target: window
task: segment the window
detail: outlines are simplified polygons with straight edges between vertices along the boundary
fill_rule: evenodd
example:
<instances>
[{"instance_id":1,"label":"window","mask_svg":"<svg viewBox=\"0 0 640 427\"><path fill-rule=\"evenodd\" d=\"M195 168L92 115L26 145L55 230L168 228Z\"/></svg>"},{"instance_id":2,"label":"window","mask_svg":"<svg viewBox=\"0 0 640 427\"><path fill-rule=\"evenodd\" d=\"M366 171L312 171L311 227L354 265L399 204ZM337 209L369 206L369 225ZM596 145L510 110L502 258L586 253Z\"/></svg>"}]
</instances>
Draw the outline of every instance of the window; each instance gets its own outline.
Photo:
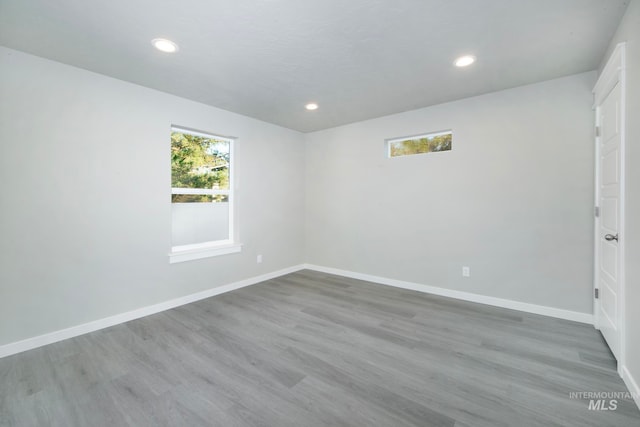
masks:
<instances>
[{"instance_id":1,"label":"window","mask_svg":"<svg viewBox=\"0 0 640 427\"><path fill-rule=\"evenodd\" d=\"M171 195L172 217L172 249L170 255L170 262L178 262L241 251L240 245L234 242L233 209L234 194L233 181L233 138L219 136L173 126L171 130Z\"/></svg>"},{"instance_id":2,"label":"window","mask_svg":"<svg viewBox=\"0 0 640 427\"><path fill-rule=\"evenodd\" d=\"M397 157L409 155L429 153L433 152L450 151L452 147L452 130L432 133L408 137L390 139L386 141L387 145L387 150L388 157Z\"/></svg>"}]
</instances>

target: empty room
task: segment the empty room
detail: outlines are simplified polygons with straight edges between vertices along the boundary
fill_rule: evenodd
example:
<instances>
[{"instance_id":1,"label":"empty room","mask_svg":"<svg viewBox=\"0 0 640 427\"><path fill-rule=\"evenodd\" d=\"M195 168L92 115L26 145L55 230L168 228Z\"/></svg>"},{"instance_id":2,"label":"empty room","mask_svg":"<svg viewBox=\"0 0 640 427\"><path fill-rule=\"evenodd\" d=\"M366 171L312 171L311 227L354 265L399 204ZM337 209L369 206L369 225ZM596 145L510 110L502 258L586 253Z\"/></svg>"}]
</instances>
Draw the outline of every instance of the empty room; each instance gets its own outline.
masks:
<instances>
[{"instance_id":1,"label":"empty room","mask_svg":"<svg viewBox=\"0 0 640 427\"><path fill-rule=\"evenodd\" d=\"M640 427L640 0L97 0L0 0L0 426L215 426Z\"/></svg>"}]
</instances>

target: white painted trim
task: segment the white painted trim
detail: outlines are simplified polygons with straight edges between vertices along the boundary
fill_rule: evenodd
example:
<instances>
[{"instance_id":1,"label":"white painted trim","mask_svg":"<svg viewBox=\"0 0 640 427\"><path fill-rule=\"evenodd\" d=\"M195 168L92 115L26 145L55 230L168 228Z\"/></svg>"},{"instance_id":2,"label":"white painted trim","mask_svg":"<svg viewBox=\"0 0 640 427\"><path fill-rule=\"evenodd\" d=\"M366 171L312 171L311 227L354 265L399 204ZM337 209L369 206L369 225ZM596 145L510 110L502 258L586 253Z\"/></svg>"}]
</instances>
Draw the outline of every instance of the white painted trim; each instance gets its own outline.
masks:
<instances>
[{"instance_id":1,"label":"white painted trim","mask_svg":"<svg viewBox=\"0 0 640 427\"><path fill-rule=\"evenodd\" d=\"M224 190L204 189L188 189L172 188L172 194L198 194L227 195L227 201L229 213L228 224L228 239L222 241L208 242L201 243L211 248L204 250L197 247L202 244L178 246L172 247L169 260L170 263L175 263L240 252L242 244L236 242L237 235L236 222L235 217L236 213L235 202L235 166L237 163L235 160L235 145L237 138L219 135L176 125L171 125L171 131L193 135L205 138L226 141L229 145L229 161L227 165L229 170L229 188ZM228 247L213 247L218 245L225 245Z\"/></svg>"},{"instance_id":2,"label":"white painted trim","mask_svg":"<svg viewBox=\"0 0 640 427\"><path fill-rule=\"evenodd\" d=\"M620 237L618 242L619 258L618 293L617 322L619 338L618 373L622 377L623 369L626 364L626 315L625 311L626 289L626 277L625 273L626 249L625 239L626 221L626 42L617 44L613 52L608 60L593 89L597 126L601 125L599 121L599 109L601 104L618 82L621 90L620 105L620 172L619 201L620 205L618 233ZM599 265L599 256L601 241L599 235L600 218L596 218L595 224L594 247L594 289L598 287L600 270ZM596 144L595 175L596 179L594 192L596 204L599 203L600 196L599 191L600 161L599 156L600 136L595 136ZM599 311L600 313L599 301L594 299L594 325L598 330L600 326Z\"/></svg>"},{"instance_id":3,"label":"white painted trim","mask_svg":"<svg viewBox=\"0 0 640 427\"><path fill-rule=\"evenodd\" d=\"M408 136L402 137L397 137L384 140L389 144L397 142L402 142L408 140L427 138L430 138L443 135L452 134L452 129L447 130L439 131Z\"/></svg>"},{"instance_id":4,"label":"white painted trim","mask_svg":"<svg viewBox=\"0 0 640 427\"><path fill-rule=\"evenodd\" d=\"M169 264L177 263L211 257L241 252L242 248L242 244L238 243L231 243L228 241L222 241L220 242L206 242L201 244L187 245L179 247L173 247L171 252L169 254Z\"/></svg>"},{"instance_id":5,"label":"white painted trim","mask_svg":"<svg viewBox=\"0 0 640 427\"><path fill-rule=\"evenodd\" d=\"M228 182L229 191L227 198L229 209L229 217L228 221L229 230L228 235L230 240L235 242L237 238L237 232L236 228L237 224L236 219L235 194L236 190L236 165L240 163L235 160L235 140L231 140L229 143L229 184Z\"/></svg>"},{"instance_id":6,"label":"white painted trim","mask_svg":"<svg viewBox=\"0 0 640 427\"><path fill-rule=\"evenodd\" d=\"M232 142L239 138L232 136L226 136L186 127L172 124L171 126L171 130L176 132L185 133L209 139L214 139L223 140L227 141Z\"/></svg>"},{"instance_id":7,"label":"white painted trim","mask_svg":"<svg viewBox=\"0 0 640 427\"><path fill-rule=\"evenodd\" d=\"M183 195L181 194L192 195L229 195L231 190L217 190L211 189L189 188L172 188L172 194L178 194ZM223 202L212 202L215 203L225 203ZM176 203L181 203L180 201Z\"/></svg>"},{"instance_id":8,"label":"white painted trim","mask_svg":"<svg viewBox=\"0 0 640 427\"><path fill-rule=\"evenodd\" d=\"M627 367L623 365L620 370L622 379L632 395L637 406L640 410L640 388L635 380L627 368Z\"/></svg>"},{"instance_id":9,"label":"white painted trim","mask_svg":"<svg viewBox=\"0 0 640 427\"><path fill-rule=\"evenodd\" d=\"M620 214L619 235L622 236L619 241L620 272L619 273L620 286L619 291L619 296L621 303L619 307L620 351L620 358L618 361L618 372L622 377L622 368L626 366L626 257L626 171L627 167L626 146L626 120L627 116L626 103L626 43L620 43L615 47L620 49L620 57L621 111L621 121L620 125L621 129L620 154Z\"/></svg>"},{"instance_id":10,"label":"white painted trim","mask_svg":"<svg viewBox=\"0 0 640 427\"><path fill-rule=\"evenodd\" d=\"M594 100L594 106L599 105L609 93L616 83L622 80L621 74L623 73L624 67L624 56L626 47L626 43L622 42L617 44L600 75L592 91L595 95Z\"/></svg>"},{"instance_id":11,"label":"white painted trim","mask_svg":"<svg viewBox=\"0 0 640 427\"><path fill-rule=\"evenodd\" d=\"M451 134L453 138L453 129L448 129L446 130L438 131L410 136L402 137L397 137L385 139L385 146L386 154L387 158L395 158L391 156L391 148L392 144L409 140L419 139L424 138L430 138L438 136ZM408 155L394 156L397 157L403 157ZM429 153L415 153L418 154L431 154Z\"/></svg>"},{"instance_id":12,"label":"white painted trim","mask_svg":"<svg viewBox=\"0 0 640 427\"><path fill-rule=\"evenodd\" d=\"M556 308L531 304L527 303L493 297L416 283L382 277L339 269L309 264L305 264L303 268L307 269L376 283L411 290L478 303L547 316L589 324L593 324L593 314L577 312Z\"/></svg>"},{"instance_id":13,"label":"white painted trim","mask_svg":"<svg viewBox=\"0 0 640 427\"><path fill-rule=\"evenodd\" d=\"M599 256L600 249L598 235L599 237L601 209L599 202L600 198L599 180L600 182L600 137L594 131L594 151L595 155L594 160L594 216L596 207L598 210L598 214L594 219L594 232L593 236L594 240L593 255L593 292L592 296L593 300L592 308L593 306L594 325L595 329L600 330L599 300L595 298L595 293L598 288L599 276L600 254ZM601 127L600 118L600 107L594 104L594 110L595 114L594 121L597 130Z\"/></svg>"},{"instance_id":14,"label":"white painted trim","mask_svg":"<svg viewBox=\"0 0 640 427\"><path fill-rule=\"evenodd\" d=\"M303 264L245 279L232 283L149 306L83 324L0 346L0 358L8 356L67 339L116 325L154 314L197 301L245 287L298 271L304 268Z\"/></svg>"}]
</instances>

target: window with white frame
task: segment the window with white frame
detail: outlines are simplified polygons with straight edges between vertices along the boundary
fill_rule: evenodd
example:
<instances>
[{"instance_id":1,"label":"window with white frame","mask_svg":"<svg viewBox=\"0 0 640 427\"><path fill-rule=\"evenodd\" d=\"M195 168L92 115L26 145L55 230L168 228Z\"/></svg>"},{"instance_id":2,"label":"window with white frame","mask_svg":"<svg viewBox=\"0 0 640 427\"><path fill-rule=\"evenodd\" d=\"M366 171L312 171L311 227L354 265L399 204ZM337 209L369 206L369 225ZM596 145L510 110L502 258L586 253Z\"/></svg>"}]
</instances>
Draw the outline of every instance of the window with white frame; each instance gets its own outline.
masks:
<instances>
[{"instance_id":1,"label":"window with white frame","mask_svg":"<svg viewBox=\"0 0 640 427\"><path fill-rule=\"evenodd\" d=\"M450 151L452 148L452 130L443 131L407 137L397 138L386 140L387 148L387 155L389 158L428 153L435 152Z\"/></svg>"},{"instance_id":2,"label":"window with white frame","mask_svg":"<svg viewBox=\"0 0 640 427\"><path fill-rule=\"evenodd\" d=\"M240 246L234 240L234 219L233 150L234 138L220 136L174 126L171 129L171 195L172 217L172 239L171 262L184 261L240 251Z\"/></svg>"}]
</instances>

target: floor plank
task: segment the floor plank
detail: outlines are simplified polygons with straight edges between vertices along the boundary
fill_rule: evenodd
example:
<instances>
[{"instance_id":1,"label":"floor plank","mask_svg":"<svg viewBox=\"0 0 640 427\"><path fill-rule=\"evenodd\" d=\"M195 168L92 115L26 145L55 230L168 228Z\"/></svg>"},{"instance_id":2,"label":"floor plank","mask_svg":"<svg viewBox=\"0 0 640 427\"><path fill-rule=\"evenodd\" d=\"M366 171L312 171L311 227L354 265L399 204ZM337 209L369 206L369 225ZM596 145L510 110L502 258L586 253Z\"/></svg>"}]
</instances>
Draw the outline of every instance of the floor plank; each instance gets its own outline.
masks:
<instances>
[{"instance_id":1,"label":"floor plank","mask_svg":"<svg viewBox=\"0 0 640 427\"><path fill-rule=\"evenodd\" d=\"M570 398L570 392L628 391L615 371L615 361L598 332L588 325L414 292L312 271L301 271L222 295L0 360L0 426L441 426L452 427L541 426L640 426L640 412L631 399L618 399L616 411L589 411L589 400Z\"/></svg>"}]
</instances>

